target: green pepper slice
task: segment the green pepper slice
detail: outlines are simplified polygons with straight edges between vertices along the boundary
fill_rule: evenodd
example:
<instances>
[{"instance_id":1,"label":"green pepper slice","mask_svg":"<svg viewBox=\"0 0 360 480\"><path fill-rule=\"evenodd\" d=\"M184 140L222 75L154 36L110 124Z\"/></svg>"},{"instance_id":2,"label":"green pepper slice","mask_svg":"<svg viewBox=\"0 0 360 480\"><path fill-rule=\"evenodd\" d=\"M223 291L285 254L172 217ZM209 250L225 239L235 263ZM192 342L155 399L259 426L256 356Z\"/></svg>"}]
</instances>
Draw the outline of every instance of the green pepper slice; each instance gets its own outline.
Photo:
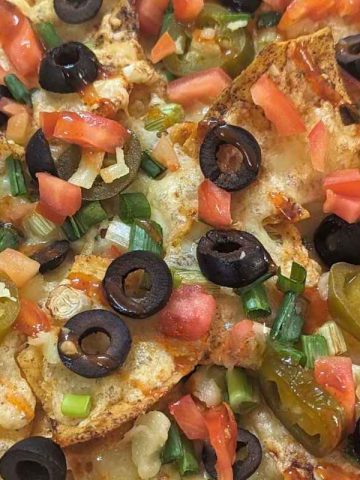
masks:
<instances>
[{"instance_id":1,"label":"green pepper slice","mask_svg":"<svg viewBox=\"0 0 360 480\"><path fill-rule=\"evenodd\" d=\"M360 266L356 266L342 262L336 264L331 267L329 281L329 296L328 301L330 313L338 324L359 340L360 340L360 318L359 314L360 308Z\"/></svg>"},{"instance_id":2,"label":"green pepper slice","mask_svg":"<svg viewBox=\"0 0 360 480\"><path fill-rule=\"evenodd\" d=\"M111 198L127 188L134 180L140 167L142 151L140 143L136 135L133 132L124 147L125 164L129 167L130 172L125 176L115 180L107 185L99 176L95 181L93 185L90 189L82 189L82 198L87 201L104 200ZM59 158L56 163L57 170L61 179L68 180L78 168L81 157L81 149L73 144Z\"/></svg>"},{"instance_id":3,"label":"green pepper slice","mask_svg":"<svg viewBox=\"0 0 360 480\"><path fill-rule=\"evenodd\" d=\"M177 22L174 15L168 15L163 30L168 32L175 41L183 47L184 53L180 55L176 54L171 55L164 59L164 64L168 71L179 77L198 72L212 67L222 67L230 76L235 77L252 62L255 54L253 42L245 28L239 28L233 31L228 28L228 24L224 23L224 18L228 18L231 14L227 9L219 5L210 3L205 5L192 30ZM210 28L215 30L215 35L213 39L202 39L199 34L203 28Z\"/></svg>"},{"instance_id":4,"label":"green pepper slice","mask_svg":"<svg viewBox=\"0 0 360 480\"><path fill-rule=\"evenodd\" d=\"M4 272L0 272L0 338L6 333L15 321L18 315L20 308L18 290L16 286Z\"/></svg>"},{"instance_id":5,"label":"green pepper slice","mask_svg":"<svg viewBox=\"0 0 360 480\"><path fill-rule=\"evenodd\" d=\"M280 356L269 344L260 372L260 384L262 392L267 402L274 413L290 432L309 452L318 457L326 455L335 449L342 438L344 427L344 412L337 402L316 383L312 371L292 364Z\"/></svg>"}]
</instances>

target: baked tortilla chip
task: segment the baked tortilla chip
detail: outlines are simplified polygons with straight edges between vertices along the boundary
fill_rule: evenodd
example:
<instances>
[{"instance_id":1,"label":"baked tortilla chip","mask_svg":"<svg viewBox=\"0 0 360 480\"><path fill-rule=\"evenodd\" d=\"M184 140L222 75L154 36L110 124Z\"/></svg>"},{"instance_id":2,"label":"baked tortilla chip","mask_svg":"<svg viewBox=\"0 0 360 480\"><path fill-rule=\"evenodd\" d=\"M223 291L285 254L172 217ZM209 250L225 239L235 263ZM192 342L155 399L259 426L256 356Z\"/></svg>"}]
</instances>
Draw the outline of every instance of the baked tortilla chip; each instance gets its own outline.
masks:
<instances>
[{"instance_id":1,"label":"baked tortilla chip","mask_svg":"<svg viewBox=\"0 0 360 480\"><path fill-rule=\"evenodd\" d=\"M271 254L276 263L288 273L293 260L303 265L308 271L308 285L313 285L317 282L320 269L317 263L310 258L298 230L294 225L295 221L306 217L306 212L302 211L300 218L293 218L291 206L298 210L302 206L311 211L314 207L320 210L324 197L322 186L322 181L325 174L334 170L359 167L360 139L357 126L344 126L339 113L339 105L350 101L340 77L335 57L334 43L330 29L324 29L314 34L289 41L271 44L261 52L255 60L232 84L221 96L207 114L207 119L216 118L247 129L257 138L262 150L262 163L260 174L255 182L242 191L235 194L232 201L235 226L257 236ZM272 79L281 91L293 101L306 126L306 133L289 137L280 137L274 127L266 118L262 109L254 104L250 89L265 72ZM324 173L315 171L311 163L308 135L312 129L321 119L329 130L330 143ZM305 50L311 62L318 70L316 75L334 91L339 100L335 103L318 95L305 71L294 61L294 54L300 47ZM290 212L279 207L279 199L284 201Z\"/></svg>"},{"instance_id":2,"label":"baked tortilla chip","mask_svg":"<svg viewBox=\"0 0 360 480\"><path fill-rule=\"evenodd\" d=\"M97 379L87 379L79 376L64 367L57 355L56 345L57 339L57 330L51 332L53 347L52 354L40 346L30 344L18 357L18 361L27 380L52 423L54 439L61 445L65 446L103 436L146 411L197 365L205 350L205 342L182 342L162 336L156 329L156 321L149 319L145 320L125 320L132 333L133 343L130 353L123 367L108 377ZM92 396L92 410L90 416L80 421L64 417L61 412L61 404L63 397L66 393L88 394ZM103 258L92 256L78 256L75 261L70 273L90 275L96 281L101 282L110 261Z\"/></svg>"}]
</instances>

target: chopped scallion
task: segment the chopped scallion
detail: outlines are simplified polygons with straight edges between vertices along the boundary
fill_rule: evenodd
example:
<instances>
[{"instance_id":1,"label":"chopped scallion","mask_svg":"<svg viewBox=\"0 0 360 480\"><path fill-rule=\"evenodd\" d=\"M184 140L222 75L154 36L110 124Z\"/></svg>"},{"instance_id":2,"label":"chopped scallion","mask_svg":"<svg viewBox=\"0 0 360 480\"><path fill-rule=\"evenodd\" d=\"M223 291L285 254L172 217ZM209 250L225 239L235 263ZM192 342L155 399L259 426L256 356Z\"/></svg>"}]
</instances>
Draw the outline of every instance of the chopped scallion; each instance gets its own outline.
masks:
<instances>
[{"instance_id":1,"label":"chopped scallion","mask_svg":"<svg viewBox=\"0 0 360 480\"><path fill-rule=\"evenodd\" d=\"M272 310L268 300L267 293L265 288L263 284L259 284L241 294L241 298L244 311L245 314L248 318L255 319L271 315Z\"/></svg>"},{"instance_id":2,"label":"chopped scallion","mask_svg":"<svg viewBox=\"0 0 360 480\"><path fill-rule=\"evenodd\" d=\"M82 232L76 222L75 217L68 217L62 226L62 230L63 230L68 240L73 241L79 240L86 232Z\"/></svg>"},{"instance_id":3,"label":"chopped scallion","mask_svg":"<svg viewBox=\"0 0 360 480\"><path fill-rule=\"evenodd\" d=\"M27 190L20 160L12 155L6 158L6 167L10 185L10 189L12 196L26 195Z\"/></svg>"},{"instance_id":4,"label":"chopped scallion","mask_svg":"<svg viewBox=\"0 0 360 480\"><path fill-rule=\"evenodd\" d=\"M57 227L54 223L44 217L40 214L35 211L33 213L24 219L23 223L25 231L35 236L40 238L44 238L48 237L51 233L55 231Z\"/></svg>"},{"instance_id":5,"label":"chopped scallion","mask_svg":"<svg viewBox=\"0 0 360 480\"><path fill-rule=\"evenodd\" d=\"M203 276L200 270L190 270L178 268L173 268L171 269L173 281L174 288L179 288L182 284L189 285L199 285L203 286L206 290L210 291L215 292L219 290L219 286L212 283Z\"/></svg>"},{"instance_id":6,"label":"chopped scallion","mask_svg":"<svg viewBox=\"0 0 360 480\"><path fill-rule=\"evenodd\" d=\"M4 82L14 99L19 102L27 105L32 106L31 92L27 88L18 78L15 74L9 74L4 77Z\"/></svg>"},{"instance_id":7,"label":"chopped scallion","mask_svg":"<svg viewBox=\"0 0 360 480\"><path fill-rule=\"evenodd\" d=\"M335 321L329 321L322 325L316 332L317 334L323 336L326 340L330 356L342 355L347 352L347 346L341 329Z\"/></svg>"},{"instance_id":8,"label":"chopped scallion","mask_svg":"<svg viewBox=\"0 0 360 480\"><path fill-rule=\"evenodd\" d=\"M187 439L183 434L182 437L182 441L183 453L182 457L178 460L177 464L179 469L180 475L183 476L190 474L194 474L199 473L200 470L193 445L191 441Z\"/></svg>"},{"instance_id":9,"label":"chopped scallion","mask_svg":"<svg viewBox=\"0 0 360 480\"><path fill-rule=\"evenodd\" d=\"M141 161L141 169L150 177L154 179L155 179L162 175L168 169L161 164L154 160L148 152L144 151L142 154Z\"/></svg>"},{"instance_id":10,"label":"chopped scallion","mask_svg":"<svg viewBox=\"0 0 360 480\"><path fill-rule=\"evenodd\" d=\"M0 252L8 248L15 249L17 249L20 243L20 236L19 234L14 227L10 224L4 223L0 223Z\"/></svg>"},{"instance_id":11,"label":"chopped scallion","mask_svg":"<svg viewBox=\"0 0 360 480\"><path fill-rule=\"evenodd\" d=\"M271 330L271 338L274 340L278 340L285 343L292 343L297 341L300 337L304 322L303 318L297 313L297 295L293 292L287 292L285 295L279 309Z\"/></svg>"},{"instance_id":12,"label":"chopped scallion","mask_svg":"<svg viewBox=\"0 0 360 480\"><path fill-rule=\"evenodd\" d=\"M139 192L140 193L124 193L119 196L119 215L122 221L128 224L132 224L136 219L150 219L151 215L151 207L145 195Z\"/></svg>"},{"instance_id":13,"label":"chopped scallion","mask_svg":"<svg viewBox=\"0 0 360 480\"><path fill-rule=\"evenodd\" d=\"M302 349L305 355L306 359L305 367L310 369L315 367L314 366L316 359L329 355L329 352L326 339L320 335L310 335L306 336L302 335L301 338Z\"/></svg>"},{"instance_id":14,"label":"chopped scallion","mask_svg":"<svg viewBox=\"0 0 360 480\"><path fill-rule=\"evenodd\" d=\"M105 239L118 245L126 249L128 248L129 244L131 227L130 226L115 218L110 223L106 233Z\"/></svg>"},{"instance_id":15,"label":"chopped scallion","mask_svg":"<svg viewBox=\"0 0 360 480\"><path fill-rule=\"evenodd\" d=\"M172 423L168 434L168 438L165 445L161 456L162 464L166 464L174 462L179 460L182 458L183 454L182 440L178 426L174 423Z\"/></svg>"},{"instance_id":16,"label":"chopped scallion","mask_svg":"<svg viewBox=\"0 0 360 480\"><path fill-rule=\"evenodd\" d=\"M89 416L91 409L91 396L87 395L65 394L61 406L61 411L63 415L68 417L75 418L86 418Z\"/></svg>"},{"instance_id":17,"label":"chopped scallion","mask_svg":"<svg viewBox=\"0 0 360 480\"><path fill-rule=\"evenodd\" d=\"M251 15L247 13L239 12L240 13L234 12L230 12L230 11L226 13L215 13L214 12L213 17L218 23L225 24L238 22L242 22L245 24L242 26L246 26L248 22L251 18Z\"/></svg>"},{"instance_id":18,"label":"chopped scallion","mask_svg":"<svg viewBox=\"0 0 360 480\"><path fill-rule=\"evenodd\" d=\"M162 230L160 226L155 222L151 221L146 221L136 220L131 227L129 247L129 251L133 251L138 250L149 251L161 255L163 254L163 249Z\"/></svg>"},{"instance_id":19,"label":"chopped scallion","mask_svg":"<svg viewBox=\"0 0 360 480\"><path fill-rule=\"evenodd\" d=\"M80 239L88 231L94 226L100 223L107 218L107 213L102 207L99 201L95 201L89 203L81 208L73 217L68 217L62 226L62 228L65 234L70 241L74 241Z\"/></svg>"},{"instance_id":20,"label":"chopped scallion","mask_svg":"<svg viewBox=\"0 0 360 480\"><path fill-rule=\"evenodd\" d=\"M48 22L42 22L36 25L36 30L40 37L42 42L47 49L51 49L59 46L63 43L61 39L57 33L52 23Z\"/></svg>"},{"instance_id":21,"label":"chopped scallion","mask_svg":"<svg viewBox=\"0 0 360 480\"><path fill-rule=\"evenodd\" d=\"M271 268L268 272L260 277L256 280L250 284L246 286L241 288L235 289L234 290L235 293L240 296L256 287L257 285L262 284L267 280L274 276L276 274L276 270L275 270Z\"/></svg>"},{"instance_id":22,"label":"chopped scallion","mask_svg":"<svg viewBox=\"0 0 360 480\"><path fill-rule=\"evenodd\" d=\"M286 344L276 341L271 341L271 345L275 351L279 354L280 358L286 362L294 366L297 366L304 363L304 353L299 350L288 344Z\"/></svg>"},{"instance_id":23,"label":"chopped scallion","mask_svg":"<svg viewBox=\"0 0 360 480\"><path fill-rule=\"evenodd\" d=\"M282 16L280 12L276 11L266 11L268 12L263 12L259 14L257 22L257 26L259 29L264 28L270 28L276 26L279 22Z\"/></svg>"},{"instance_id":24,"label":"chopped scallion","mask_svg":"<svg viewBox=\"0 0 360 480\"><path fill-rule=\"evenodd\" d=\"M171 104L156 105L150 108L147 115L144 120L144 126L145 130L162 132L173 125L180 122L184 119L184 111L181 105L173 103L169 103Z\"/></svg>"},{"instance_id":25,"label":"chopped scallion","mask_svg":"<svg viewBox=\"0 0 360 480\"><path fill-rule=\"evenodd\" d=\"M303 292L305 288L305 284L307 275L306 269L298 263L293 262L291 270L290 278L283 275L279 271L277 286L283 293L292 292L299 294Z\"/></svg>"},{"instance_id":26,"label":"chopped scallion","mask_svg":"<svg viewBox=\"0 0 360 480\"><path fill-rule=\"evenodd\" d=\"M258 396L254 389L252 382L248 377L243 369L239 368L235 368L231 369L228 369L226 374L228 395L231 408L235 413L242 414L249 412L257 406L259 402Z\"/></svg>"}]
</instances>

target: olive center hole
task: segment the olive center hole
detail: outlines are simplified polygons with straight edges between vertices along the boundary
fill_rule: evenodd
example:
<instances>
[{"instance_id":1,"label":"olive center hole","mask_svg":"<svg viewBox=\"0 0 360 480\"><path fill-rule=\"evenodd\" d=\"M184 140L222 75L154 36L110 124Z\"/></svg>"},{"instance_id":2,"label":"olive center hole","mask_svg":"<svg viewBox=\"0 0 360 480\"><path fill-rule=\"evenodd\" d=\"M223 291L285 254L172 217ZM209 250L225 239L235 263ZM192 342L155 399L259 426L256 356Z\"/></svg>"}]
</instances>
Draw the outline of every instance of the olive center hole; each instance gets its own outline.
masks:
<instances>
[{"instance_id":1,"label":"olive center hole","mask_svg":"<svg viewBox=\"0 0 360 480\"><path fill-rule=\"evenodd\" d=\"M38 463L30 461L22 461L17 464L16 469L17 478L20 480L28 480L29 478L33 478L37 480L49 480L50 476L47 469L45 467Z\"/></svg>"},{"instance_id":2,"label":"olive center hole","mask_svg":"<svg viewBox=\"0 0 360 480\"><path fill-rule=\"evenodd\" d=\"M63 48L55 55L54 59L57 65L67 68L71 67L76 64L79 60L79 53L78 49L74 48Z\"/></svg>"},{"instance_id":3,"label":"olive center hole","mask_svg":"<svg viewBox=\"0 0 360 480\"><path fill-rule=\"evenodd\" d=\"M102 354L107 351L110 345L111 338L104 332L97 331L85 335L80 341L80 345L83 352L88 355L97 355Z\"/></svg>"},{"instance_id":4,"label":"olive center hole","mask_svg":"<svg viewBox=\"0 0 360 480\"><path fill-rule=\"evenodd\" d=\"M243 462L247 459L249 455L249 451L247 443L246 445L239 443L238 442L236 456L236 461L240 461Z\"/></svg>"},{"instance_id":5,"label":"olive center hole","mask_svg":"<svg viewBox=\"0 0 360 480\"><path fill-rule=\"evenodd\" d=\"M128 274L124 282L124 289L126 297L135 298L140 298L144 297L151 287L151 283L150 278L147 272L143 269L138 269Z\"/></svg>"},{"instance_id":6,"label":"olive center hole","mask_svg":"<svg viewBox=\"0 0 360 480\"><path fill-rule=\"evenodd\" d=\"M215 250L220 253L230 253L238 250L239 249L239 245L237 243L233 242L228 242L226 243L219 243L214 246Z\"/></svg>"},{"instance_id":7,"label":"olive center hole","mask_svg":"<svg viewBox=\"0 0 360 480\"><path fill-rule=\"evenodd\" d=\"M239 149L232 145L228 144L224 144L219 147L217 154L217 163L221 172L226 173L231 173L239 171L244 161L244 157L242 153Z\"/></svg>"}]
</instances>

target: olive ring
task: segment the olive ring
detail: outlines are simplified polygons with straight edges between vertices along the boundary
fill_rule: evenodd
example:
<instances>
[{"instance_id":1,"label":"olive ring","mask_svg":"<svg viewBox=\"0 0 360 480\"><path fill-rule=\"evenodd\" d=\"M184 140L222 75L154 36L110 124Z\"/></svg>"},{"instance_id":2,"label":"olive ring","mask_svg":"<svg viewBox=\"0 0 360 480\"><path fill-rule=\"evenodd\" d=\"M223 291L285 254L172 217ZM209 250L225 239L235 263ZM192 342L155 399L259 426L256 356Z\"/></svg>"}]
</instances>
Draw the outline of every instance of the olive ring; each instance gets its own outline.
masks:
<instances>
[{"instance_id":1,"label":"olive ring","mask_svg":"<svg viewBox=\"0 0 360 480\"><path fill-rule=\"evenodd\" d=\"M80 313L71 318L65 325L61 331L58 341L58 350L61 360L65 367L83 377L90 378L97 378L106 376L116 369L123 365L130 351L132 342L130 333L126 325L123 320L113 313L105 310L98 309ZM104 333L109 339L109 344L105 352L98 354L91 354L84 351L82 347L82 343L86 337L94 333L100 333Z\"/></svg>"},{"instance_id":2,"label":"olive ring","mask_svg":"<svg viewBox=\"0 0 360 480\"><path fill-rule=\"evenodd\" d=\"M36 261L40 264L39 273L45 273L51 271L55 269L59 266L65 261L66 257L70 251L70 243L66 240L58 240L51 243L35 253L30 257Z\"/></svg>"},{"instance_id":3,"label":"olive ring","mask_svg":"<svg viewBox=\"0 0 360 480\"><path fill-rule=\"evenodd\" d=\"M88 21L94 18L97 14L102 6L103 0L81 0L77 1L65 0L54 0L54 8L57 15L60 19L66 23L71 24L80 24Z\"/></svg>"},{"instance_id":4,"label":"olive ring","mask_svg":"<svg viewBox=\"0 0 360 480\"><path fill-rule=\"evenodd\" d=\"M55 176L58 176L57 170L55 164L51 151L49 144L42 130L43 129L38 129L32 136L29 141L26 147L25 152L25 158L28 168L30 174L33 179L37 182L36 175L39 172L45 172Z\"/></svg>"},{"instance_id":5,"label":"olive ring","mask_svg":"<svg viewBox=\"0 0 360 480\"><path fill-rule=\"evenodd\" d=\"M133 251L125 254L114 260L108 268L103 281L103 285L110 305L118 312L132 318L146 318L158 312L165 306L169 299L172 291L172 275L165 261L155 254L147 251ZM149 277L150 289L140 298L135 298L131 297L126 294L125 281L129 274L139 270L144 270Z\"/></svg>"},{"instance_id":6,"label":"olive ring","mask_svg":"<svg viewBox=\"0 0 360 480\"><path fill-rule=\"evenodd\" d=\"M262 276L269 272L270 268L274 268L274 264L269 254L258 240L251 234L246 232L235 230L211 230L201 238L197 248L197 257L200 269L205 277L212 282L225 287L238 288L244 287L252 283Z\"/></svg>"},{"instance_id":7,"label":"olive ring","mask_svg":"<svg viewBox=\"0 0 360 480\"><path fill-rule=\"evenodd\" d=\"M224 190L231 192L243 189L255 181L258 175L261 163L261 149L255 137L248 131L240 127L221 123L210 130L205 137L200 149L200 167L205 177ZM224 171L220 168L217 156L219 149L223 145L232 145L241 152L243 159L240 167Z\"/></svg>"}]
</instances>

